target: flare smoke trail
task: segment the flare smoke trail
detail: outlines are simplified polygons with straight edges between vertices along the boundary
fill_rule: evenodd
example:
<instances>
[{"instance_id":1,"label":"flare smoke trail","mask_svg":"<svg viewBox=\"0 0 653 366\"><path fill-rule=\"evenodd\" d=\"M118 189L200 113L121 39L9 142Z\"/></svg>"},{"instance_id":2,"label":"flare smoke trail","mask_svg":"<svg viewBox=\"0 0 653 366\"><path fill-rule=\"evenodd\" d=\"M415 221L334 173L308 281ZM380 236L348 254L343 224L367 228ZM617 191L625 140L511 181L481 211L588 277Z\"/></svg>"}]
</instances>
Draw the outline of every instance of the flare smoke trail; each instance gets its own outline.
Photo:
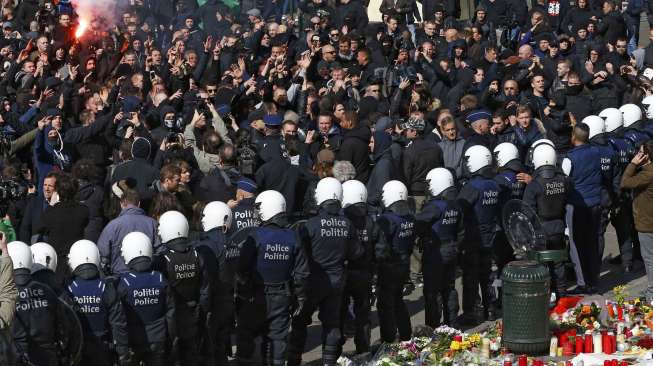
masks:
<instances>
[{"instance_id":1,"label":"flare smoke trail","mask_svg":"<svg viewBox=\"0 0 653 366\"><path fill-rule=\"evenodd\" d=\"M98 18L103 19L105 24L108 26L112 26L115 24L115 20L117 0L72 0L72 3L75 10L79 17L80 23L84 22L88 25L93 19Z\"/></svg>"}]
</instances>

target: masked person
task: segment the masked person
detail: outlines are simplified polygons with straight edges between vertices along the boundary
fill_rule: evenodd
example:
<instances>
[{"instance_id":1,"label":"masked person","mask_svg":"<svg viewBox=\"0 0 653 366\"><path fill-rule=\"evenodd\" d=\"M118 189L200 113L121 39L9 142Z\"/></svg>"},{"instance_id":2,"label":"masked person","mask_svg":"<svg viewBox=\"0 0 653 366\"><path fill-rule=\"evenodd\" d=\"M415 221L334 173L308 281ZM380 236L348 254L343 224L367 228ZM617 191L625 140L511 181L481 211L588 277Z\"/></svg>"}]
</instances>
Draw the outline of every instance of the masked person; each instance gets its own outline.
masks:
<instances>
[{"instance_id":1,"label":"masked person","mask_svg":"<svg viewBox=\"0 0 653 366\"><path fill-rule=\"evenodd\" d=\"M296 296L300 312L306 300L306 280L309 274L308 260L300 239L296 232L287 228L286 205L283 195L276 191L265 191L258 195L255 204L263 225L252 231L241 249L240 264L238 270L239 292L250 299L244 303L243 313L248 317L241 317L239 324L239 338L244 337L248 339L238 339L238 356L239 364L244 364L251 360L254 350L254 338L261 332L263 336L262 355L263 365L285 365L288 332L290 323L292 298Z\"/></svg>"},{"instance_id":2,"label":"masked person","mask_svg":"<svg viewBox=\"0 0 653 366\"><path fill-rule=\"evenodd\" d=\"M541 144L534 149L532 159L534 168L533 179L525 188L523 201L534 209L540 219L546 238L546 249L553 250L565 249L565 222L567 199L569 191L569 183L567 178L561 170L556 167L557 155L554 148L546 144ZM548 263L551 275L551 290L556 293L558 299L564 292L564 266L562 262Z\"/></svg>"},{"instance_id":3,"label":"masked person","mask_svg":"<svg viewBox=\"0 0 653 366\"><path fill-rule=\"evenodd\" d=\"M425 203L421 212L416 215L416 234L423 249L422 266L424 274L425 324L436 329L440 324L455 325L459 308L458 299L458 294L455 287L455 277L459 247L464 236L463 216L462 209L456 201L457 192L453 175L447 168L434 168L427 174L428 190L431 198Z\"/></svg>"},{"instance_id":4,"label":"masked person","mask_svg":"<svg viewBox=\"0 0 653 366\"><path fill-rule=\"evenodd\" d=\"M69 336L68 328L80 324L70 324L66 318L66 305L60 301L54 291L49 287L32 279L30 272L32 265L32 254L28 245L22 242L15 241L8 244L7 249L13 263L15 281L18 292L18 297L16 303L16 317L13 323L12 334L21 364L45 366L58 366L63 357L69 362L71 356L68 352Z\"/></svg>"},{"instance_id":5,"label":"masked person","mask_svg":"<svg viewBox=\"0 0 653 366\"><path fill-rule=\"evenodd\" d=\"M494 247L499 226L499 196L501 188L494 178L492 163L492 156L489 149L481 145L475 145L466 150L463 157L465 166L469 179L459 192L458 198L463 208L466 230L463 258L463 315L461 319L462 323L472 323L476 321L475 310L479 284L480 286L484 318L491 319L496 317L496 293L491 280L492 262L495 257Z\"/></svg>"},{"instance_id":6,"label":"masked person","mask_svg":"<svg viewBox=\"0 0 653 366\"><path fill-rule=\"evenodd\" d=\"M360 258L348 262L347 269L347 281L344 293L344 299L342 309L342 324L344 324L345 315L348 310L349 300L352 298L355 327L354 341L357 353L369 352L371 335L370 319L372 284L374 273L374 246L384 239L372 216L368 211L367 200L367 189L362 182L355 180L350 180L343 183L343 197L342 204L344 214L353 224L361 244L365 252Z\"/></svg>"},{"instance_id":7,"label":"masked person","mask_svg":"<svg viewBox=\"0 0 653 366\"><path fill-rule=\"evenodd\" d=\"M209 203L204 207L201 222L203 231L200 236L200 240L193 244L198 253L202 255L206 262L207 274L215 280L210 282L212 299L211 317L206 322L207 326L203 338L202 352L207 362L212 361L214 365L227 365L227 351L230 333L232 329L234 312L233 291L233 284L229 284L222 275L225 270L226 233L230 228L232 221L232 211L224 202L215 201Z\"/></svg>"},{"instance_id":8,"label":"masked person","mask_svg":"<svg viewBox=\"0 0 653 366\"><path fill-rule=\"evenodd\" d=\"M377 308L379 317L381 338L384 342L393 343L398 333L402 341L410 339L412 332L409 313L403 299L403 284L407 281L410 270L410 258L415 243L414 226L415 222L407 201L408 197L407 187L401 181L393 180L383 185L381 199L384 209L377 221L382 234L385 240L376 246L375 251L378 263Z\"/></svg>"},{"instance_id":9,"label":"masked person","mask_svg":"<svg viewBox=\"0 0 653 366\"><path fill-rule=\"evenodd\" d=\"M308 281L308 296L304 304L298 308L293 318L288 351L288 365L299 365L305 344L308 326L315 310L319 308L322 325L322 357L324 365L335 365L341 351L340 310L345 283L345 261L359 258L365 252L358 241L355 229L350 221L340 213L343 192L341 183L333 177L327 177L320 180L315 191L315 196L318 212L316 216L310 218L298 231L303 245L309 256L310 275Z\"/></svg>"},{"instance_id":10,"label":"masked person","mask_svg":"<svg viewBox=\"0 0 653 366\"><path fill-rule=\"evenodd\" d=\"M168 283L160 272L152 270L152 242L146 234L139 232L131 232L124 237L121 244L121 254L129 270L120 275L117 291L123 305L126 316L128 331L128 341L130 349L133 354L131 358L134 365L142 362L147 366L162 366L168 364L165 349L168 342L167 319L173 317L175 304L168 302Z\"/></svg>"},{"instance_id":11,"label":"masked person","mask_svg":"<svg viewBox=\"0 0 653 366\"><path fill-rule=\"evenodd\" d=\"M180 211L166 211L159 219L158 232L165 249L154 258L154 268L163 274L168 281L169 289L175 310L175 316L170 327L170 333L173 346L173 358L177 358L181 366L198 364L199 345L197 341L202 333L203 318L210 316L210 292L209 279L206 273L206 265L203 259L191 245L188 239L189 225L187 219Z\"/></svg>"},{"instance_id":12,"label":"masked person","mask_svg":"<svg viewBox=\"0 0 653 366\"><path fill-rule=\"evenodd\" d=\"M636 243L635 229L633 217L632 202L632 196L629 190L623 189L619 186L614 194L610 215L611 223L615 229L621 258L621 265L625 272L632 272L632 267L633 253L635 249ZM634 145L629 142L623 135L623 114L617 108L608 108L600 112L599 116L605 120L605 136L611 147L615 150L617 159L616 172L615 170L616 178L620 183L624 171L635 153Z\"/></svg>"},{"instance_id":13,"label":"masked person","mask_svg":"<svg viewBox=\"0 0 653 366\"><path fill-rule=\"evenodd\" d=\"M127 343L127 325L123 308L112 281L100 278L100 255L96 244L88 240L79 240L71 246L68 256L69 265L72 272L72 278L67 287L67 291L74 304L77 315L80 319L84 336L81 364L88 364L114 366L114 355L112 349L115 349L118 359L118 364L122 366L129 365L129 355Z\"/></svg>"}]
</instances>

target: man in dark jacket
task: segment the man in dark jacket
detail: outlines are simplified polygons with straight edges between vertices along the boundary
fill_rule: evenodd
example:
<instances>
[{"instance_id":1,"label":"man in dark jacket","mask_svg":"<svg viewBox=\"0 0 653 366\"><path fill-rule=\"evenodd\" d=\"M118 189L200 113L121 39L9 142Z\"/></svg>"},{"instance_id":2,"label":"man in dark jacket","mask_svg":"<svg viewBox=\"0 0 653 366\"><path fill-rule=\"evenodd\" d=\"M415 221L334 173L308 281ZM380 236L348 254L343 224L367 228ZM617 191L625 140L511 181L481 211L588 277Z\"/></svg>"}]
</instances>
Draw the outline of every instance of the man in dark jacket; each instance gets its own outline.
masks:
<instances>
[{"instance_id":1,"label":"man in dark jacket","mask_svg":"<svg viewBox=\"0 0 653 366\"><path fill-rule=\"evenodd\" d=\"M610 0L603 1L602 9L604 15L602 21L597 28L597 33L603 36L604 43L615 44L618 38L622 37L626 37L626 25L622 14L615 9L615 4Z\"/></svg>"},{"instance_id":2,"label":"man in dark jacket","mask_svg":"<svg viewBox=\"0 0 653 366\"><path fill-rule=\"evenodd\" d=\"M402 157L404 178L405 177L410 196L412 196L418 211L425 198L426 187L426 183L425 179L427 174L431 169L444 166L443 154L441 148L434 142L423 138L425 127L425 122L423 119L411 116L404 126L406 136L410 141L406 147Z\"/></svg>"},{"instance_id":3,"label":"man in dark jacket","mask_svg":"<svg viewBox=\"0 0 653 366\"><path fill-rule=\"evenodd\" d=\"M55 190L56 178L59 173L57 172L51 172L45 177L43 185L43 192L32 197L26 206L24 215L22 220L18 237L20 241L27 243L33 243L38 241L36 235L38 234L37 230L42 219L44 211L49 207L49 202Z\"/></svg>"},{"instance_id":4,"label":"man in dark jacket","mask_svg":"<svg viewBox=\"0 0 653 366\"><path fill-rule=\"evenodd\" d=\"M336 156L336 160L342 160L351 162L354 166L356 170L356 175L355 179L365 183L367 182L371 172L368 146L370 141L371 133L368 127L364 126L359 126L357 114L351 111L346 111L340 124L341 128L345 130L340 148Z\"/></svg>"},{"instance_id":5,"label":"man in dark jacket","mask_svg":"<svg viewBox=\"0 0 653 366\"><path fill-rule=\"evenodd\" d=\"M157 169L150 164L149 160L151 149L150 141L144 138L137 137L133 142L131 152L133 158L117 166L113 173L111 181L112 183L129 178L136 180L136 188L142 201L151 198L152 192L149 188L154 181L158 179L159 173Z\"/></svg>"},{"instance_id":6,"label":"man in dark jacket","mask_svg":"<svg viewBox=\"0 0 653 366\"><path fill-rule=\"evenodd\" d=\"M396 179L397 175L397 167L396 160L393 158L391 149L392 143L392 136L384 130L378 130L374 132L373 141L371 147L374 166L372 169L366 186L368 194L368 204L380 207L382 188L384 184L391 180Z\"/></svg>"}]
</instances>

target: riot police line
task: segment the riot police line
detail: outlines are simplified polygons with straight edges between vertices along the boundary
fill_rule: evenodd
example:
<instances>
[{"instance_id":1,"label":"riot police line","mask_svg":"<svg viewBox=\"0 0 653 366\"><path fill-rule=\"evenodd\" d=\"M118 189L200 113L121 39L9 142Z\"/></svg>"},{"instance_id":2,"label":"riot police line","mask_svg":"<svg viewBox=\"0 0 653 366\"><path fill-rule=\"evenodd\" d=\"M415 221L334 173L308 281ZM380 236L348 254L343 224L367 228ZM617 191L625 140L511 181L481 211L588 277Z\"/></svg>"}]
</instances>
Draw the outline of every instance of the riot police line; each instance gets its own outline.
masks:
<instances>
[{"instance_id":1,"label":"riot police line","mask_svg":"<svg viewBox=\"0 0 653 366\"><path fill-rule=\"evenodd\" d=\"M121 254L129 270L115 275L103 266L96 244L84 239L72 245L67 259L72 275L63 285L54 280L58 255L49 244L8 243L19 294L12 332L15 357L11 362L20 365L98 364L103 365L224 365L234 355L239 364L301 365L309 325L316 310L321 323L322 360L325 365L335 365L346 339L342 330L351 304L356 353L371 351L370 319L373 282L382 343L409 339L413 333L409 313L404 300L404 285L409 281L411 254L420 250L424 283L425 324L432 327L445 324L456 326L501 315L494 282L502 267L515 258L500 219L503 203L516 198L533 208L542 223L548 249L566 249L568 238L581 292L594 293L598 284L603 247L603 235L610 219L614 222L624 260L631 260L635 241L631 193L620 188L621 175L632 157L651 136L638 105L625 105L619 109L609 108L573 126L572 149L560 156L550 140L537 140L523 157L512 143L501 143L491 151L481 144L467 148L463 157L466 173L465 181L457 181L450 170L436 167L426 175L429 197L418 211L410 206L407 187L401 181L392 180L383 185L380 208L368 207L366 186L355 179L342 183L330 176L320 180L314 193L319 213L298 222L289 218L282 193L267 190L241 204L237 215L223 202L207 203L201 219L203 232L192 236L186 216L173 210L161 215L157 230L164 248L155 254L149 236L133 231L122 240ZM564 269L561 263L550 265L553 293L565 294ZM455 286L457 268L462 268L462 305ZM258 351L254 339L260 336L262 341ZM233 338L237 352L231 356ZM234 223L240 217L248 223Z\"/></svg>"}]
</instances>

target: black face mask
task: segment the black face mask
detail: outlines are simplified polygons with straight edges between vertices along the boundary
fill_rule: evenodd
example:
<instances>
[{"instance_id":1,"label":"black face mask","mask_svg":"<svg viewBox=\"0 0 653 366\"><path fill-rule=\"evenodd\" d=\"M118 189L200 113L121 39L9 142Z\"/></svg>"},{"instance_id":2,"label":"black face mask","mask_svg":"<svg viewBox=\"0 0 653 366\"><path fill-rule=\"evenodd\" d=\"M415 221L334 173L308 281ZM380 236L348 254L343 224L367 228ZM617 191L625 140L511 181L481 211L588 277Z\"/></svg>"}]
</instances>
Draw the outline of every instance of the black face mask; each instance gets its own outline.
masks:
<instances>
[{"instance_id":1,"label":"black face mask","mask_svg":"<svg viewBox=\"0 0 653 366\"><path fill-rule=\"evenodd\" d=\"M580 94L583 89L583 85L574 85L572 86L567 86L566 90L566 94L569 95L576 95Z\"/></svg>"}]
</instances>

